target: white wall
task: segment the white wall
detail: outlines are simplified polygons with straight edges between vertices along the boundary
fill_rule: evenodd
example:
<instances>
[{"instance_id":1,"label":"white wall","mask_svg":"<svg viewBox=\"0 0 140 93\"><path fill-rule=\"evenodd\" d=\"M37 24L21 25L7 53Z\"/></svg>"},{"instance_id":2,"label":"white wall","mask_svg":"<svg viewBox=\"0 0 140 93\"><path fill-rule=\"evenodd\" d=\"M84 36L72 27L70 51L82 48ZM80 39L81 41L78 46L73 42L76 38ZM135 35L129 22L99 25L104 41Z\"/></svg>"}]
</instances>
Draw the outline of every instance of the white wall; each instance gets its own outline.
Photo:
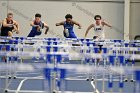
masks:
<instances>
[{"instance_id":1,"label":"white wall","mask_svg":"<svg viewBox=\"0 0 140 93\"><path fill-rule=\"evenodd\" d=\"M29 21L33 18L35 13L41 13L42 15L42 20L43 20L49 24L50 28L50 32L49 34L45 36L44 34L40 35L43 37L55 37L59 35L61 36L59 37L63 37L62 33L63 29L63 27L57 27L56 28L55 23L58 22L65 20L64 17L67 13L68 13L72 14L74 18L73 19L78 22L81 23L82 27L82 28L80 31L75 25L75 32L76 34L79 38L83 38L86 30L88 26L94 22L92 15L91 17L91 12L94 16L94 14L99 14L109 23L111 24L116 28L111 30L109 28L105 27L105 30L106 38L115 39L123 39L123 33L124 8L124 3L106 2L75 2L77 3L70 1L72 2L58 1L10 1L9 4L9 11L8 9L9 13L10 11L14 13L14 19L18 21L20 25L20 29L21 33L20 32L19 36L27 36L31 28L29 25ZM0 4L0 12L1 10L0 16L0 20L5 18L6 16L7 11L6 7L7 2L5 1L1 1ZM93 37L93 31L92 29L88 35L89 39ZM104 1L108 1L109 0L104 0ZM115 1L115 0L111 0L113 1ZM123 0L119 0L121 1Z\"/></svg>"},{"instance_id":2,"label":"white wall","mask_svg":"<svg viewBox=\"0 0 140 93\"><path fill-rule=\"evenodd\" d=\"M140 0L139 1L137 0L137 2L135 2L131 3L131 6L130 13L131 11L130 16L130 39L135 39L133 38L137 35L140 35L140 11L139 13L140 5Z\"/></svg>"}]
</instances>

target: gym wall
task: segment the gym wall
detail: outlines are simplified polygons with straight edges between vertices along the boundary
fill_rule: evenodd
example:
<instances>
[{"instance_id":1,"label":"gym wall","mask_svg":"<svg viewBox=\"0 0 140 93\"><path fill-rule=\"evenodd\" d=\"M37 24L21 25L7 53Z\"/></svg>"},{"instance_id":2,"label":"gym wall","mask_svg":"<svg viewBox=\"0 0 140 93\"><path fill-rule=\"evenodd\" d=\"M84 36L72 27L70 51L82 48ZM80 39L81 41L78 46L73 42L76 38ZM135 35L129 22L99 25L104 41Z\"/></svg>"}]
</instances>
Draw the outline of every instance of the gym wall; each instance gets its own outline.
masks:
<instances>
[{"instance_id":1,"label":"gym wall","mask_svg":"<svg viewBox=\"0 0 140 93\"><path fill-rule=\"evenodd\" d=\"M107 39L123 39L124 30L123 32L124 26L124 2L121 2L124 0L89 0L91 1L83 0L79 2L78 2L67 0L62 1L62 0L56 1L58 0L53 1L49 0L51 1L40 1L20 0L12 0L6 1L2 0L4 1L0 1L0 12L1 10L0 16L0 20L1 20L7 17L6 16L7 12L11 12L14 13L14 19L19 22L20 26L20 34L18 35L15 34L15 36L27 36L30 31L31 28L29 24L30 21L33 20L35 12L36 13L41 13L42 15L42 20L46 22L47 22L50 27L49 33L46 35L45 36L43 32L41 36L42 37L63 37L63 27L57 27L56 28L55 23L65 20L65 15L69 13L73 15L73 20L77 21L78 22L82 25L82 29L78 29L78 28L76 25L74 28L75 33L79 38L83 38L86 30L89 25L95 22L93 18L95 14L100 14L105 21L110 24L115 28L111 29L105 26L105 34ZM93 28L89 33L87 37L90 38L92 38L94 33ZM8 9L7 7L8 4Z\"/></svg>"}]
</instances>

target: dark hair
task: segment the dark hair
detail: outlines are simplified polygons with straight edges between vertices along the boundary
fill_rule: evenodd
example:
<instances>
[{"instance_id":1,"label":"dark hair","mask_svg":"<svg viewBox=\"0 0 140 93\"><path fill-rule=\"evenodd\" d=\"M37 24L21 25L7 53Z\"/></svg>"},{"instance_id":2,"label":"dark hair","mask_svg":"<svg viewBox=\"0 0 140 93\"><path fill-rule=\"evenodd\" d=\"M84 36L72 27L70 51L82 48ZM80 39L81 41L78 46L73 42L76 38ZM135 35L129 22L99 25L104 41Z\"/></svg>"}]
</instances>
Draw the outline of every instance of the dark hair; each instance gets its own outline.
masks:
<instances>
[{"instance_id":1,"label":"dark hair","mask_svg":"<svg viewBox=\"0 0 140 93\"><path fill-rule=\"evenodd\" d=\"M41 14L37 13L36 12L35 17L40 17L41 19Z\"/></svg>"},{"instance_id":2,"label":"dark hair","mask_svg":"<svg viewBox=\"0 0 140 93\"><path fill-rule=\"evenodd\" d=\"M99 15L95 15L94 17L95 21L97 17L101 19L101 16Z\"/></svg>"},{"instance_id":3,"label":"dark hair","mask_svg":"<svg viewBox=\"0 0 140 93\"><path fill-rule=\"evenodd\" d=\"M9 15L13 16L13 13L8 13L7 16L8 18Z\"/></svg>"},{"instance_id":4,"label":"dark hair","mask_svg":"<svg viewBox=\"0 0 140 93\"><path fill-rule=\"evenodd\" d=\"M67 18L71 18L72 19L73 18L71 14L67 14L65 17L67 20Z\"/></svg>"}]
</instances>

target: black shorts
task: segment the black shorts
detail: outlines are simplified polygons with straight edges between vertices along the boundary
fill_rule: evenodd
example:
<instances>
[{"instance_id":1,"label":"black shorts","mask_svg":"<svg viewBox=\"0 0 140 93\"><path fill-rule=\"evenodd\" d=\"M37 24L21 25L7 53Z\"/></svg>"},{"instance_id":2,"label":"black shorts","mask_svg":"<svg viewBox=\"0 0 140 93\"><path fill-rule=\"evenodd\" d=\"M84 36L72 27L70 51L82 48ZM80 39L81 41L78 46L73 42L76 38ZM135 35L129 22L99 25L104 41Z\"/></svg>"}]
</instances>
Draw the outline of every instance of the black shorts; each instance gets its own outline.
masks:
<instances>
[{"instance_id":1,"label":"black shorts","mask_svg":"<svg viewBox=\"0 0 140 93\"><path fill-rule=\"evenodd\" d=\"M35 30L31 30L27 37L33 37L41 35L42 32L40 30L40 32Z\"/></svg>"},{"instance_id":2,"label":"black shorts","mask_svg":"<svg viewBox=\"0 0 140 93\"><path fill-rule=\"evenodd\" d=\"M97 39L99 37L97 36L93 36L93 39Z\"/></svg>"},{"instance_id":3,"label":"black shorts","mask_svg":"<svg viewBox=\"0 0 140 93\"><path fill-rule=\"evenodd\" d=\"M1 36L8 36L8 32L10 31L7 30L2 30L1 32ZM10 32L12 32L11 30Z\"/></svg>"}]
</instances>

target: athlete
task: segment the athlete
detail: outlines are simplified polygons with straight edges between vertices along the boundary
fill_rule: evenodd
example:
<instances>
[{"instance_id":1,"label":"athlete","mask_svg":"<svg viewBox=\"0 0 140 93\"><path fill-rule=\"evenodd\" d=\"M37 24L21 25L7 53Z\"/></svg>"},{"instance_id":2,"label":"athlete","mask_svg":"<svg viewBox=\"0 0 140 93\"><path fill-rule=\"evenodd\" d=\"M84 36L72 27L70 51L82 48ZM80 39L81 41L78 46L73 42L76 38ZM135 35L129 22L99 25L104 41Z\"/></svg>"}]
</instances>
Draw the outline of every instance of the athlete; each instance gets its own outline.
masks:
<instances>
[{"instance_id":1,"label":"athlete","mask_svg":"<svg viewBox=\"0 0 140 93\"><path fill-rule=\"evenodd\" d=\"M81 29L81 25L77 22L71 19L73 18L71 14L67 14L65 17L66 20L59 23L56 23L56 26L61 26L61 24L64 28L64 32L63 30L64 37L69 38L77 38L77 37L74 32L73 29L74 25L76 25L80 28L78 29Z\"/></svg>"},{"instance_id":2,"label":"athlete","mask_svg":"<svg viewBox=\"0 0 140 93\"><path fill-rule=\"evenodd\" d=\"M112 26L103 21L100 15L95 15L94 20L95 18L95 23L91 24L87 29L85 35L85 39L87 36L87 35L91 28L94 28L94 32L93 39L105 39L104 26L107 26L111 28Z\"/></svg>"},{"instance_id":3,"label":"athlete","mask_svg":"<svg viewBox=\"0 0 140 93\"><path fill-rule=\"evenodd\" d=\"M46 28L45 33L46 35L49 29L49 27L45 22L41 21L41 14L37 13L35 15L35 20L34 20L29 24L33 27L32 28L30 32L27 37L33 37L41 35L42 31L44 27Z\"/></svg>"},{"instance_id":4,"label":"athlete","mask_svg":"<svg viewBox=\"0 0 140 93\"><path fill-rule=\"evenodd\" d=\"M1 36L7 36L12 37L13 36L13 32L17 32L15 33L19 34L19 24L14 20L13 19L13 14L12 13L8 13L7 16L7 18L2 21L1 32Z\"/></svg>"}]
</instances>

